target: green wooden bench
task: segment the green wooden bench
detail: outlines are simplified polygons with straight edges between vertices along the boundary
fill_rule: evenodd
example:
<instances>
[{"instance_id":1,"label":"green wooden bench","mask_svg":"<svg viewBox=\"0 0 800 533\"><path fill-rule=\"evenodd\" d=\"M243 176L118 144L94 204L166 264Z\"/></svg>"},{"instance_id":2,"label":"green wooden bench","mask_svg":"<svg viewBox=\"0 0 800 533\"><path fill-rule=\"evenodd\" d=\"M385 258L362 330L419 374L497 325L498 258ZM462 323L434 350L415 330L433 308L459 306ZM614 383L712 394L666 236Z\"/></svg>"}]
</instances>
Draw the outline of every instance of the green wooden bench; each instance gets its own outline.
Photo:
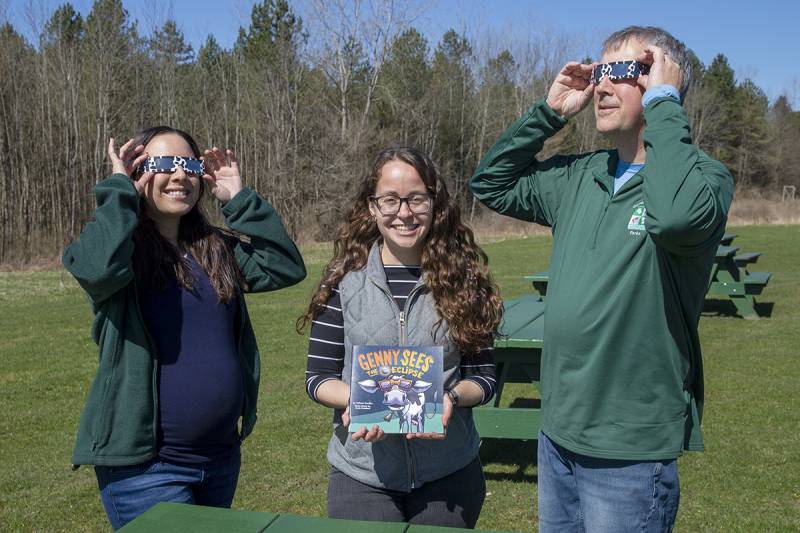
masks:
<instances>
[{"instance_id":1,"label":"green wooden bench","mask_svg":"<svg viewBox=\"0 0 800 533\"><path fill-rule=\"evenodd\" d=\"M738 235L732 233L726 232L725 232L720 242L720 244L725 246L729 246L731 245L733 241Z\"/></svg>"},{"instance_id":2,"label":"green wooden bench","mask_svg":"<svg viewBox=\"0 0 800 533\"><path fill-rule=\"evenodd\" d=\"M473 414L478 432L482 438L538 439L540 408L507 407L500 407L505 385L509 383L529 383L538 387L540 368L541 351L543 344L545 302L535 295L527 294L518 299L504 301L504 318L498 329L498 335L494 343L497 372L497 386L493 405L473 409Z\"/></svg>"},{"instance_id":3,"label":"green wooden bench","mask_svg":"<svg viewBox=\"0 0 800 533\"><path fill-rule=\"evenodd\" d=\"M438 533L476 531L487 531L416 525L392 522L373 522L324 518L218 508L165 502L157 504L121 529L125 533L282 533L313 533L317 532L346 533Z\"/></svg>"},{"instance_id":4,"label":"green wooden bench","mask_svg":"<svg viewBox=\"0 0 800 533\"><path fill-rule=\"evenodd\" d=\"M750 253L745 253L734 256L734 260L738 268L743 269L741 268L747 269L748 265L756 263L758 259L762 254L761 252L748 252Z\"/></svg>"}]
</instances>

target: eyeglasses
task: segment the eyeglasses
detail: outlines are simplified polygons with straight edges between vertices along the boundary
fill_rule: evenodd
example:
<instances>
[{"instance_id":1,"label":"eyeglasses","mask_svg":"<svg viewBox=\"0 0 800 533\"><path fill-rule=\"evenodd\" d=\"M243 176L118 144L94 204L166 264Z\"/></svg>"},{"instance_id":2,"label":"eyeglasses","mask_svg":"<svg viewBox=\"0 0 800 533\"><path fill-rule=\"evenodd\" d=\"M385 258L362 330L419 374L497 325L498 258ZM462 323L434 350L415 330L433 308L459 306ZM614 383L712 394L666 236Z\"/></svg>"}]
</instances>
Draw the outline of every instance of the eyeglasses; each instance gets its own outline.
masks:
<instances>
[{"instance_id":1,"label":"eyeglasses","mask_svg":"<svg viewBox=\"0 0 800 533\"><path fill-rule=\"evenodd\" d=\"M394 215L399 212L403 202L405 202L412 213L417 214L425 214L431 211L433 200L430 194L424 193L414 193L406 197L401 197L391 194L379 196L370 196L369 200L373 201L382 215Z\"/></svg>"}]
</instances>

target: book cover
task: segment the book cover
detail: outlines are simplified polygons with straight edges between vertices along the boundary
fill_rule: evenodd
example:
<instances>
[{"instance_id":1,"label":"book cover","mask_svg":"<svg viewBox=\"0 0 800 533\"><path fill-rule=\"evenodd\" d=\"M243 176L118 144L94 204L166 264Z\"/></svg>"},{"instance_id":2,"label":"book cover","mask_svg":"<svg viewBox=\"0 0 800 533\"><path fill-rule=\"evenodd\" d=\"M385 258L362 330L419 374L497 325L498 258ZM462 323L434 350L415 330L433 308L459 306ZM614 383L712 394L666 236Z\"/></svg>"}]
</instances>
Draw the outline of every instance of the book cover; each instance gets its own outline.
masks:
<instances>
[{"instance_id":1,"label":"book cover","mask_svg":"<svg viewBox=\"0 0 800 533\"><path fill-rule=\"evenodd\" d=\"M352 433L363 427L370 429L377 424L385 433L442 433L443 395L443 350L441 346L416 346L360 345L353 347L352 372L350 395L350 423L348 431Z\"/></svg>"}]
</instances>

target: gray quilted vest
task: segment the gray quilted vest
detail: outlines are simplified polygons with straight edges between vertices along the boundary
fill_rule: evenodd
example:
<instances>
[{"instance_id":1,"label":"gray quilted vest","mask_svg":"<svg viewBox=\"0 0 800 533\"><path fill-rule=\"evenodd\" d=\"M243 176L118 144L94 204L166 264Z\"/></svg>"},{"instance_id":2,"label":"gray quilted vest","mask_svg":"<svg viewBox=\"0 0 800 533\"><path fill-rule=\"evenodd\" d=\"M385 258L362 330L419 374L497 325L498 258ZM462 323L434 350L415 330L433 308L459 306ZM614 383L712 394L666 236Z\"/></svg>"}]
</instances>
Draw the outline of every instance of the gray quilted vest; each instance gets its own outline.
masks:
<instances>
[{"instance_id":1,"label":"gray quilted vest","mask_svg":"<svg viewBox=\"0 0 800 533\"><path fill-rule=\"evenodd\" d=\"M380 255L380 245L376 242L371 248L366 267L362 270L350 272L344 276L339 285L344 323L345 363L341 380L350 383L353 345L384 344L443 345L444 359L444 388L450 388L461 379L460 372L461 352L450 339L446 322L437 329L435 325L439 318L435 309L433 297L421 278L407 299L404 310L398 309L387 283ZM407 439L402 434L389 434L381 442L352 441L345 427L338 423L340 411L335 417L332 437L328 445L327 458L332 465L350 477L371 486L407 492L424 484L444 477L468 465L478 455L479 437L475 428L470 408L456 408L448 424L446 438L442 440ZM406 324L401 328L401 315Z\"/></svg>"}]
</instances>

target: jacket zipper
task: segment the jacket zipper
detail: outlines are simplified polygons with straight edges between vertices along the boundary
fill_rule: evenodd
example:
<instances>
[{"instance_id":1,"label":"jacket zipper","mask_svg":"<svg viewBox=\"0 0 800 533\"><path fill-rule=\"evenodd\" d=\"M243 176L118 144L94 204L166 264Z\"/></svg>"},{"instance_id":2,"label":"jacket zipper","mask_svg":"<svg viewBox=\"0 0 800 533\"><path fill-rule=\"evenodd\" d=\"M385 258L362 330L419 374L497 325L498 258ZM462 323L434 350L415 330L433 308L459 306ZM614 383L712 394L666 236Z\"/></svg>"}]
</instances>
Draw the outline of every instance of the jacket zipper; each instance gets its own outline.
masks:
<instances>
[{"instance_id":1,"label":"jacket zipper","mask_svg":"<svg viewBox=\"0 0 800 533\"><path fill-rule=\"evenodd\" d=\"M405 319L405 315L404 311L400 311L399 318L399 337L400 343L403 347L407 344L405 334L405 330L406 324Z\"/></svg>"},{"instance_id":2,"label":"jacket zipper","mask_svg":"<svg viewBox=\"0 0 800 533\"><path fill-rule=\"evenodd\" d=\"M406 319L412 298L425 284L416 285L409 294L405 304L404 309L400 309L390 291L376 282L376 281L370 278L373 283L377 287L392 301L399 311L399 318L398 322L399 330L399 342L401 346L407 345L406 330L407 323ZM407 439L403 439L403 443L407 454L407 459L409 464L410 486L411 490L415 489L416 477L414 455L410 444Z\"/></svg>"}]
</instances>

